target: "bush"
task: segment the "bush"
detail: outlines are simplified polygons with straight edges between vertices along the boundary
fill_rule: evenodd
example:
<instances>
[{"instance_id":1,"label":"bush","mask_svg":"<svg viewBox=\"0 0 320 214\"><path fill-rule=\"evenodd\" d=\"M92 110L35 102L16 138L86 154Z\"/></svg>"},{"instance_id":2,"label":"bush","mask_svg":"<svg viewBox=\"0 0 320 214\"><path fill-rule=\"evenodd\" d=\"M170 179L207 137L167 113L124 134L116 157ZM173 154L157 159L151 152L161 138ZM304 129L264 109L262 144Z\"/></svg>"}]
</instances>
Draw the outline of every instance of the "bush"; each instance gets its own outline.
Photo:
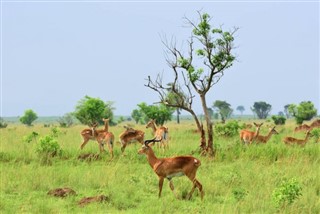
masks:
<instances>
[{"instance_id":1,"label":"bush","mask_svg":"<svg viewBox=\"0 0 320 214\"><path fill-rule=\"evenodd\" d=\"M318 142L320 138L320 128L314 128L311 132L311 134L315 140L313 141Z\"/></svg>"},{"instance_id":2,"label":"bush","mask_svg":"<svg viewBox=\"0 0 320 214\"><path fill-rule=\"evenodd\" d=\"M231 137L237 135L238 133L239 128L241 128L237 121L229 121L225 124L216 124L214 127L214 129L216 133L218 136Z\"/></svg>"},{"instance_id":3,"label":"bush","mask_svg":"<svg viewBox=\"0 0 320 214\"><path fill-rule=\"evenodd\" d=\"M6 124L2 117L0 117L0 128L6 128L7 126L7 122Z\"/></svg>"},{"instance_id":4,"label":"bush","mask_svg":"<svg viewBox=\"0 0 320 214\"><path fill-rule=\"evenodd\" d=\"M33 132L29 134L24 136L23 138L23 142L29 143L34 140L36 141L36 139L39 134L38 133L33 131Z\"/></svg>"},{"instance_id":5,"label":"bush","mask_svg":"<svg viewBox=\"0 0 320 214\"><path fill-rule=\"evenodd\" d=\"M60 125L60 127L68 127L72 126L74 122L73 117L71 113L67 114L63 115L65 116L59 118L58 121L58 122Z\"/></svg>"},{"instance_id":6,"label":"bush","mask_svg":"<svg viewBox=\"0 0 320 214\"><path fill-rule=\"evenodd\" d=\"M20 122L26 125L31 126L32 122L36 120L38 117L37 115L33 110L29 109L30 110L26 110L24 114L20 119Z\"/></svg>"},{"instance_id":7,"label":"bush","mask_svg":"<svg viewBox=\"0 0 320 214\"><path fill-rule=\"evenodd\" d=\"M275 125L284 125L286 121L286 118L283 116L279 116L273 115L272 117L272 121L273 120Z\"/></svg>"},{"instance_id":8,"label":"bush","mask_svg":"<svg viewBox=\"0 0 320 214\"><path fill-rule=\"evenodd\" d=\"M45 135L47 136L42 137L39 139L39 143L36 149L36 152L41 155L53 157L57 155L61 155L62 151L62 150L56 139L54 139L54 137L49 135Z\"/></svg>"},{"instance_id":9,"label":"bush","mask_svg":"<svg viewBox=\"0 0 320 214\"><path fill-rule=\"evenodd\" d=\"M281 182L280 186L275 189L272 194L273 201L274 201L277 207L283 206L288 204L292 204L298 197L302 195L301 190L302 192L302 189L300 185L296 179L294 178L293 178L289 180L285 180Z\"/></svg>"}]
</instances>

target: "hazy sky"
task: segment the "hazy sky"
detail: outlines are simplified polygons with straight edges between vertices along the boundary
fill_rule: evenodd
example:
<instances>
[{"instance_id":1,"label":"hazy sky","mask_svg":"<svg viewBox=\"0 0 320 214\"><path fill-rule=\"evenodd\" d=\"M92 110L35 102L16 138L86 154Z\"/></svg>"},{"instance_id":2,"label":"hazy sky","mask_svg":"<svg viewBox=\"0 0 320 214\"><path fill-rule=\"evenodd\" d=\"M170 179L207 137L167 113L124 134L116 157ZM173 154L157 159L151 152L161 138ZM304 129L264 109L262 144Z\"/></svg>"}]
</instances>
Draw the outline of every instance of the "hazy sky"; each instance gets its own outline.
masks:
<instances>
[{"instance_id":1,"label":"hazy sky","mask_svg":"<svg viewBox=\"0 0 320 214\"><path fill-rule=\"evenodd\" d=\"M201 10L211 15L214 28L222 25L223 30L230 30L239 26L235 40L237 60L220 81L206 96L209 107L217 100L226 100L235 110L238 105L244 105L246 112L251 114L250 107L257 101L265 101L272 105L272 113L277 114L287 104L311 100L320 112L319 42L319 1L287 2L251 2L247 1L239 2L176 2L121 1L17 1L1 0L1 116L22 116L26 109L32 109L40 116L61 116L66 113L74 111L77 102L86 95L99 98L105 101L114 101L115 115L130 115L133 109L137 109L137 104L143 102L150 104L158 101L158 94L145 86L147 76L155 77L160 72L170 80L172 72L167 65L164 52L165 48L161 41L161 35L174 36L180 45L190 37L191 28L185 28L184 16L196 21L198 17L197 11ZM197 113L201 113L201 105L197 100L194 106Z\"/></svg>"}]
</instances>

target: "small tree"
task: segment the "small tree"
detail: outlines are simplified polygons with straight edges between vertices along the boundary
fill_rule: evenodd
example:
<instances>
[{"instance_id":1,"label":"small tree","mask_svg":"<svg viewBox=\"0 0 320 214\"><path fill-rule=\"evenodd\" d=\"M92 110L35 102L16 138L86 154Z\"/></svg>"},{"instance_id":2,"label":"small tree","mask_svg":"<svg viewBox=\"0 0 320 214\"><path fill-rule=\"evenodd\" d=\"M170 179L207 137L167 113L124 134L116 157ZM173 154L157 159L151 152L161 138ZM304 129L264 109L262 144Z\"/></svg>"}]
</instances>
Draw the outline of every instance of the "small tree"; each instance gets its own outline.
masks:
<instances>
[{"instance_id":1,"label":"small tree","mask_svg":"<svg viewBox=\"0 0 320 214\"><path fill-rule=\"evenodd\" d=\"M25 111L23 116L20 118L20 122L26 125L31 126L31 125L38 117L37 115L33 110L29 109Z\"/></svg>"},{"instance_id":2,"label":"small tree","mask_svg":"<svg viewBox=\"0 0 320 214\"><path fill-rule=\"evenodd\" d=\"M243 113L245 110L244 106L240 105L241 106L237 106L236 110L240 112L242 116L243 114Z\"/></svg>"},{"instance_id":3,"label":"small tree","mask_svg":"<svg viewBox=\"0 0 320 214\"><path fill-rule=\"evenodd\" d=\"M0 128L6 128L7 126L7 124L1 116L0 118Z\"/></svg>"},{"instance_id":4,"label":"small tree","mask_svg":"<svg viewBox=\"0 0 320 214\"><path fill-rule=\"evenodd\" d=\"M77 119L83 124L85 124L91 126L96 123L102 123L101 119L104 118L110 118L109 123L112 124L113 114L113 112L114 108L112 107L113 103L111 102L104 102L100 99L98 98L94 98L87 96L84 97L84 98L79 101L76 107L74 114Z\"/></svg>"},{"instance_id":5,"label":"small tree","mask_svg":"<svg viewBox=\"0 0 320 214\"><path fill-rule=\"evenodd\" d=\"M288 110L291 115L296 118L295 119L297 124L302 124L305 120L309 121L310 120L315 116L317 115L317 111L312 102L310 101L304 101L297 105L293 104L289 105Z\"/></svg>"},{"instance_id":6,"label":"small tree","mask_svg":"<svg viewBox=\"0 0 320 214\"><path fill-rule=\"evenodd\" d=\"M232 109L230 104L225 101L216 100L213 104L213 107L217 109L219 112L222 122L224 123L226 119L230 117L233 111L233 109Z\"/></svg>"},{"instance_id":7,"label":"small tree","mask_svg":"<svg viewBox=\"0 0 320 214\"><path fill-rule=\"evenodd\" d=\"M61 116L58 120L59 125L60 123L60 127L68 127L72 126L74 122L73 121L73 117L72 113L69 113L65 114L62 118Z\"/></svg>"},{"instance_id":8,"label":"small tree","mask_svg":"<svg viewBox=\"0 0 320 214\"><path fill-rule=\"evenodd\" d=\"M274 115L271 117L274 122L275 125L284 125L286 121L286 118L283 116L281 116L277 115L279 116Z\"/></svg>"},{"instance_id":9,"label":"small tree","mask_svg":"<svg viewBox=\"0 0 320 214\"><path fill-rule=\"evenodd\" d=\"M166 121L170 121L173 113L174 112L174 108L171 108L166 106L162 104L156 105L148 105L144 102L137 105L139 106L141 112L145 115L146 115L146 118L144 118L148 120L153 119L155 119L157 124L159 125L163 125Z\"/></svg>"},{"instance_id":10,"label":"small tree","mask_svg":"<svg viewBox=\"0 0 320 214\"><path fill-rule=\"evenodd\" d=\"M269 104L263 101L259 101L261 102L255 102L253 106L252 111L257 115L259 119L264 119L268 117L266 116L268 116L272 106Z\"/></svg>"},{"instance_id":11,"label":"small tree","mask_svg":"<svg viewBox=\"0 0 320 214\"><path fill-rule=\"evenodd\" d=\"M290 116L289 109L290 104L288 104L284 106L284 113L285 113L287 120Z\"/></svg>"}]
</instances>

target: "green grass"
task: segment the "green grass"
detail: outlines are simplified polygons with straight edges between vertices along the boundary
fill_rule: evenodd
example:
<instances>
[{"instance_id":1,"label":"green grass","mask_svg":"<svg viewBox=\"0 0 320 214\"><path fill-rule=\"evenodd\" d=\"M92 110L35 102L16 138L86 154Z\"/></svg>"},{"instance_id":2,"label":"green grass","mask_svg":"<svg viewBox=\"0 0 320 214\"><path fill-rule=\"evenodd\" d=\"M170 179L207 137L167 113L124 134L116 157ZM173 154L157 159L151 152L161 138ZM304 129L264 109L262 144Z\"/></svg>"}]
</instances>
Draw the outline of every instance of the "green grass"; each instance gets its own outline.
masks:
<instances>
[{"instance_id":1,"label":"green grass","mask_svg":"<svg viewBox=\"0 0 320 214\"><path fill-rule=\"evenodd\" d=\"M117 142L114 146L115 158L111 161L107 151L101 160L88 162L76 159L80 153L98 153L98 147L96 142L90 141L82 152L79 148L82 141L79 133L85 127L80 125L64 129L60 128L61 133L57 139L63 150L62 156L43 161L35 151L38 141L33 141L29 143L23 142L23 136L27 135L34 131L42 136L50 133L50 127L46 128L39 124L32 127L27 127L20 125L10 125L5 129L0 129L1 140L0 155L1 174L0 191L0 213L188 213L320 213L320 174L319 170L320 158L320 145L310 142L303 148L296 146L285 146L280 140L285 136L294 136L303 139L303 133L293 134L294 124L290 124L276 129L281 133L273 138L265 145L242 146L237 136L233 138L214 138L217 149L217 156L212 159L193 154L203 162L197 173L198 180L202 183L205 193L204 201L201 201L197 189L190 201L182 199L190 191L192 184L186 177L174 178L175 190L181 199L177 200L171 191L168 182L164 183L162 197L158 199L158 179L147 162L146 157L136 154L141 145L135 144L129 145L126 149L124 157L120 153L120 146ZM197 149L199 143L199 135L192 133L196 126L190 122L184 122L178 125L173 122L166 124L169 128L171 140L169 150L164 152L154 147L155 152L158 157L170 157L176 155L186 155ZM273 202L272 193L282 180L296 178L302 188L302 195L290 205L278 208ZM59 187L70 187L76 191L77 195L61 199L46 195L48 191ZM93 203L84 207L80 207L76 204L82 198L103 194L110 198L104 203ZM118 137L124 128L120 125L109 129ZM146 139L152 138L150 130L141 125L134 127L146 131ZM262 134L267 133L267 127L261 129Z\"/></svg>"}]
</instances>

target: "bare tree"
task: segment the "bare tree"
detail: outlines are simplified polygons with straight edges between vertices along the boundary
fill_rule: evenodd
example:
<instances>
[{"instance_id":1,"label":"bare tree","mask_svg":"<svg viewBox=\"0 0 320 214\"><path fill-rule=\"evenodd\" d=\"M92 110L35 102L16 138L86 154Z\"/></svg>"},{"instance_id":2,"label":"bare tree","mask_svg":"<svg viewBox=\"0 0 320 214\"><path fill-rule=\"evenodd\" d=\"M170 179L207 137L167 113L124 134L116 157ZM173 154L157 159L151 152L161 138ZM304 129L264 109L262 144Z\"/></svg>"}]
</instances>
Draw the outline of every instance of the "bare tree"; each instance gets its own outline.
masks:
<instances>
[{"instance_id":1,"label":"bare tree","mask_svg":"<svg viewBox=\"0 0 320 214\"><path fill-rule=\"evenodd\" d=\"M201 141L200 148L202 153L213 157L215 153L213 146L213 135L212 122L208 111L206 97L207 92L220 80L223 75L225 70L230 67L235 59L235 57L231 52L234 48L233 44L234 34L239 28L234 28L232 32L224 31L220 28L212 28L209 23L211 19L207 13L198 12L199 19L197 23L192 21L186 17L184 18L188 26L192 28L191 36L187 43L187 54L177 48L176 42L172 40L169 42L165 37L162 41L167 51L166 59L168 66L172 69L174 81L164 85L162 76L159 73L153 81L149 75L147 86L157 92L161 102L168 106L180 108L190 113L194 118L199 131L202 133L202 126L192 107L194 94L198 94L200 98L206 122L208 141L204 140L205 135L201 137Z\"/></svg>"}]
</instances>

